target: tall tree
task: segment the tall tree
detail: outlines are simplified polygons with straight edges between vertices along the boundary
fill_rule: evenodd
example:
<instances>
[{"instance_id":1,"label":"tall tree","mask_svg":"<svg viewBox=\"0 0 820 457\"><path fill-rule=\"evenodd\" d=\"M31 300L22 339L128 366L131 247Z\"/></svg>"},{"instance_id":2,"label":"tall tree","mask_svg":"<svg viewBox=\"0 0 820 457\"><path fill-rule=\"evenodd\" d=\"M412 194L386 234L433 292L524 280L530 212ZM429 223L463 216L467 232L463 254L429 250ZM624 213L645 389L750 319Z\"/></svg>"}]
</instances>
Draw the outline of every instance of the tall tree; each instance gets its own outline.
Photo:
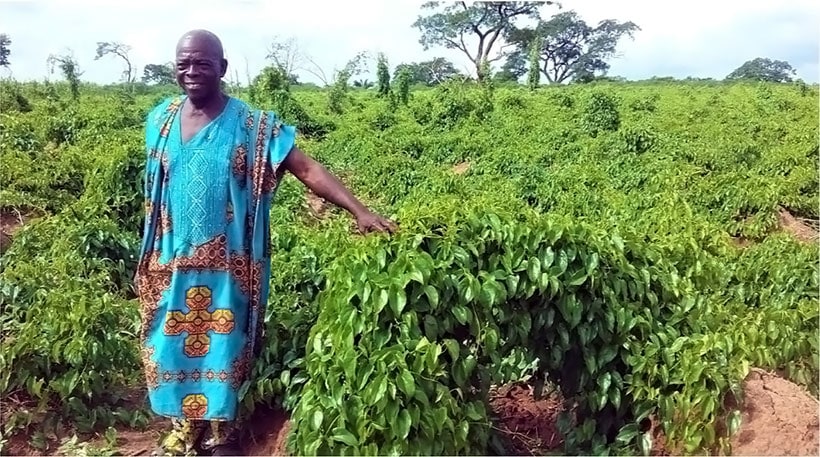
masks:
<instances>
[{"instance_id":1,"label":"tall tree","mask_svg":"<svg viewBox=\"0 0 820 457\"><path fill-rule=\"evenodd\" d=\"M477 78L482 81L486 76L482 68L482 62L493 62L501 58L501 54L493 57L493 51L499 39L503 40L503 33L514 26L514 22L517 18L524 17L535 19L539 17L538 9L544 5L552 5L553 1L527 2L474 2L470 4L464 1L450 3L442 8L442 2L430 1L422 5L422 10L431 10L430 15L418 17L413 26L419 29L421 33L420 42L426 51L433 46L443 46L449 49L457 49L464 53L474 64ZM472 52L467 43L470 37L476 38L477 42Z\"/></svg>"},{"instance_id":2,"label":"tall tree","mask_svg":"<svg viewBox=\"0 0 820 457\"><path fill-rule=\"evenodd\" d=\"M624 35L631 37L641 29L632 22L620 22L610 19L600 21L596 27L590 26L573 11L567 11L556 14L549 21L540 21L535 28L510 29L506 40L515 45L515 50L509 56L523 62L532 45L538 48L540 63L540 70L550 83L560 83L582 75L587 77L598 72L605 72L610 68L607 60L615 55L617 44Z\"/></svg>"},{"instance_id":3,"label":"tall tree","mask_svg":"<svg viewBox=\"0 0 820 457\"><path fill-rule=\"evenodd\" d=\"M11 53L10 47L11 43L11 39L6 33L0 35L0 66L5 67L9 67L10 65L9 57Z\"/></svg>"},{"instance_id":4,"label":"tall tree","mask_svg":"<svg viewBox=\"0 0 820 457\"><path fill-rule=\"evenodd\" d=\"M81 71L78 63L74 57L72 52L69 49L69 52L63 55L57 55L53 54L48 57L47 62L50 68L50 72L54 74L55 66L59 67L63 75L68 81L73 100L77 100L79 97L79 91L80 79L79 79L83 72Z\"/></svg>"},{"instance_id":5,"label":"tall tree","mask_svg":"<svg viewBox=\"0 0 820 457\"><path fill-rule=\"evenodd\" d=\"M107 55L112 54L122 58L126 65L126 68L123 73L123 77L126 83L131 83L135 80L136 75L129 57L131 46L116 42L98 42L97 45L95 60L98 60Z\"/></svg>"},{"instance_id":6,"label":"tall tree","mask_svg":"<svg viewBox=\"0 0 820 457\"><path fill-rule=\"evenodd\" d=\"M379 97L385 97L389 96L391 91L390 84L390 77L388 63L386 56L382 53L379 53L378 58L377 69L378 91Z\"/></svg>"},{"instance_id":7,"label":"tall tree","mask_svg":"<svg viewBox=\"0 0 820 457\"><path fill-rule=\"evenodd\" d=\"M174 84L176 80L173 63L168 63L162 64L148 64L144 67L143 72L142 81L146 83L153 83L161 85L167 85Z\"/></svg>"},{"instance_id":8,"label":"tall tree","mask_svg":"<svg viewBox=\"0 0 820 457\"><path fill-rule=\"evenodd\" d=\"M791 82L796 74L795 70L787 61L774 60L767 58L756 58L746 62L736 69L725 78L728 80L749 80L773 82Z\"/></svg>"}]
</instances>

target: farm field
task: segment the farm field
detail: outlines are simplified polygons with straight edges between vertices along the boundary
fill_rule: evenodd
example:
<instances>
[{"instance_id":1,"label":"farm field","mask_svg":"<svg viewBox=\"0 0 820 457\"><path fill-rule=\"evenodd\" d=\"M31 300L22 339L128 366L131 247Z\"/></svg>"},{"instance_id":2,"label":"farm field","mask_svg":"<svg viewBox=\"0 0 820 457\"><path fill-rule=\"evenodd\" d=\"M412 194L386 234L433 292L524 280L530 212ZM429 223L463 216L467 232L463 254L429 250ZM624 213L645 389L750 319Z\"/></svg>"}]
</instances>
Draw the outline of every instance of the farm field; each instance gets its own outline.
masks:
<instances>
[{"instance_id":1,"label":"farm field","mask_svg":"<svg viewBox=\"0 0 820 457\"><path fill-rule=\"evenodd\" d=\"M248 382L240 387L245 409L254 415L255 450L306 454L611 454L780 453L816 453L819 442L817 404L820 371L818 229L820 210L818 87L801 84L669 82L600 83L538 88L490 87L452 81L430 89L414 89L407 104L377 97L373 91L352 90L338 100L319 90L268 90L262 85L233 95L277 111L300 128L299 146L321 161L374 209L396 220L402 229L392 237L354 235L350 217L310 194L290 175L281 182L272 211L273 276L266 325L268 340ZM4 230L0 264L2 453L79 453L84 440L92 440L98 451L148 452L159 429L146 406L138 345L139 313L132 282L142 227L143 116L174 89L83 86L76 101L64 84L0 84L0 205ZM766 424L745 405L776 388L795 403L775 404ZM759 433L779 436L766 449L742 447L754 426Z\"/></svg>"}]
</instances>

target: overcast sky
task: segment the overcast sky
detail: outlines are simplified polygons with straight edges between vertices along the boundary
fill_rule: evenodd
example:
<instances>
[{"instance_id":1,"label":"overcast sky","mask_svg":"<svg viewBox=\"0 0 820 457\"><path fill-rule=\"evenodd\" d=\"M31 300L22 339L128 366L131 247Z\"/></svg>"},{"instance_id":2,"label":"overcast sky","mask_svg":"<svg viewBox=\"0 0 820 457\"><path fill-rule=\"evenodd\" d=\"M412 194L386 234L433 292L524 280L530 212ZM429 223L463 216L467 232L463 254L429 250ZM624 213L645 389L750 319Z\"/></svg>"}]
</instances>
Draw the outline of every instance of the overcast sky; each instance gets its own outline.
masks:
<instances>
[{"instance_id":1,"label":"overcast sky","mask_svg":"<svg viewBox=\"0 0 820 457\"><path fill-rule=\"evenodd\" d=\"M296 1L230 0L0 0L0 33L7 33L12 38L11 72L0 70L0 75L22 80L46 78L48 54L72 51L84 73L81 79L103 83L116 81L121 75L123 64L111 56L95 61L96 41L119 41L132 46L132 59L141 77L144 64L172 61L178 36L192 28L207 28L221 36L231 67L229 80L238 70L240 80L245 82L247 72L254 76L266 63L267 48L274 37L296 37L302 50L309 54L329 76L359 51L385 52L392 68L400 62L427 60L441 55L450 59L465 72L470 61L456 51L440 49L423 50L418 41L419 31L411 26L421 11L422 0L300 0ZM641 27L634 40L624 39L619 46L620 56L611 61L610 75L638 79L660 76L722 78L746 61L760 56L789 62L806 82L818 82L818 59L820 36L820 0L747 0L743 1L707 0L667 1L621 0L565 0L564 9L575 9L589 24L604 19L631 20ZM300 71L301 80L319 82L315 76ZM545 18L559 10L552 5L543 8Z\"/></svg>"}]
</instances>

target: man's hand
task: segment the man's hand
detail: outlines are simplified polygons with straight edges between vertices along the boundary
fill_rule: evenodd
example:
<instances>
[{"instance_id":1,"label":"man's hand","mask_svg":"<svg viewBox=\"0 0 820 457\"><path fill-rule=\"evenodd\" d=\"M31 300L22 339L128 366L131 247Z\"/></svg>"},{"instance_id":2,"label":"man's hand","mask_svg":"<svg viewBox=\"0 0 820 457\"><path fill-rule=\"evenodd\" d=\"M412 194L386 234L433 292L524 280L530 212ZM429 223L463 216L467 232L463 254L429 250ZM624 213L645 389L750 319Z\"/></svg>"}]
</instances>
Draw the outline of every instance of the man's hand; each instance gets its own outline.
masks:
<instances>
[{"instance_id":1,"label":"man's hand","mask_svg":"<svg viewBox=\"0 0 820 457\"><path fill-rule=\"evenodd\" d=\"M363 234L374 232L381 232L394 233L398 228L396 224L391 221L380 216L368 210L358 217L357 218L358 231Z\"/></svg>"}]
</instances>

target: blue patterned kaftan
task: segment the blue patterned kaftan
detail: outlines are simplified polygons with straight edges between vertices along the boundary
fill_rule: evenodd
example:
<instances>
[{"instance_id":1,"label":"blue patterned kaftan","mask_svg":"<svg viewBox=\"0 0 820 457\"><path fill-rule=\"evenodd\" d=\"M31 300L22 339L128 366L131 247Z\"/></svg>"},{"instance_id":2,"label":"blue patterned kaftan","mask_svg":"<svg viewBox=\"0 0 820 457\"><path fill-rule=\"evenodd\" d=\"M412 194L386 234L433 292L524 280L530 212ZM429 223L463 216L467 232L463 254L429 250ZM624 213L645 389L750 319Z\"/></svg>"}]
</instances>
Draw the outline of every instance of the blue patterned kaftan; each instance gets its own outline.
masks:
<instances>
[{"instance_id":1,"label":"blue patterned kaftan","mask_svg":"<svg viewBox=\"0 0 820 457\"><path fill-rule=\"evenodd\" d=\"M181 138L180 115L185 96L164 100L148 114L146 126L145 226L138 269L135 279L142 310L141 349L151 407L156 414L181 419L210 420L235 420L238 404L237 391L248 375L261 338L269 288L270 260L270 204L281 177L280 165L294 145L296 128L282 124L274 113L254 110L238 99L230 98L222 113L184 144Z\"/></svg>"}]
</instances>

